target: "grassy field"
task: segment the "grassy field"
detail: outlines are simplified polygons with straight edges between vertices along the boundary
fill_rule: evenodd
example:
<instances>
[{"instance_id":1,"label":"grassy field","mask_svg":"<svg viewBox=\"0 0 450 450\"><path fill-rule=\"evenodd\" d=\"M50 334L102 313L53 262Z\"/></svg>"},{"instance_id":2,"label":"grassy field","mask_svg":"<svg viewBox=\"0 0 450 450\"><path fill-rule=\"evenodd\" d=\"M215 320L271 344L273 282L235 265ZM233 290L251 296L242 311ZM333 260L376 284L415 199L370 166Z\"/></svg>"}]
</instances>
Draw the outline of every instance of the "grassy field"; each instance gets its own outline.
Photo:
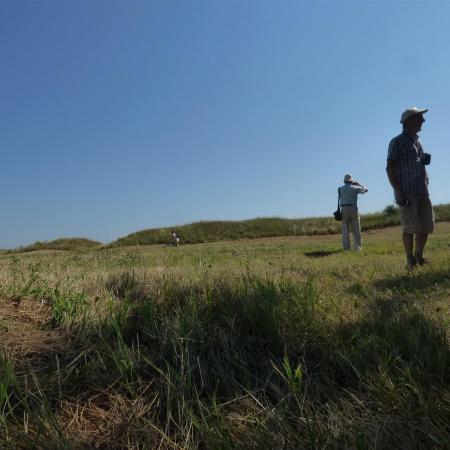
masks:
<instances>
[{"instance_id":1,"label":"grassy field","mask_svg":"<svg viewBox=\"0 0 450 450\"><path fill-rule=\"evenodd\" d=\"M450 441L450 349L449 344L450 304L450 222L440 222L429 242L426 255L433 263L407 273L398 227L363 233L363 252L340 252L339 235L267 238L170 247L160 245L76 251L48 250L0 255L0 448L67 449L345 449L445 449Z\"/></svg>"}]
</instances>

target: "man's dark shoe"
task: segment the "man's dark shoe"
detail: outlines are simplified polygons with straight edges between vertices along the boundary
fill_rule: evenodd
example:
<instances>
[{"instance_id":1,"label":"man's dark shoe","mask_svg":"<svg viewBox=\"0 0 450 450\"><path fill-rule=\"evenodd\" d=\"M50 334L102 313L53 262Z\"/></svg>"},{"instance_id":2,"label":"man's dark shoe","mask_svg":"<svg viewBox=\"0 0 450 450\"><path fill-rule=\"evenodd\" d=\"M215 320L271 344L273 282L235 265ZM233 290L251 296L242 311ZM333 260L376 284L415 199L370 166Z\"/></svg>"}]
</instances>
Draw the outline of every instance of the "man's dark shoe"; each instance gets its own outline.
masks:
<instances>
[{"instance_id":1,"label":"man's dark shoe","mask_svg":"<svg viewBox=\"0 0 450 450\"><path fill-rule=\"evenodd\" d=\"M428 259L424 258L422 253L420 253L416 252L415 257L417 264L422 265L428 264L431 262Z\"/></svg>"},{"instance_id":2,"label":"man's dark shoe","mask_svg":"<svg viewBox=\"0 0 450 450\"><path fill-rule=\"evenodd\" d=\"M426 258L422 257L418 257L416 258L417 260L417 264L422 265L430 264L430 261Z\"/></svg>"},{"instance_id":3,"label":"man's dark shoe","mask_svg":"<svg viewBox=\"0 0 450 450\"><path fill-rule=\"evenodd\" d=\"M417 265L417 261L415 257L413 256L409 257L407 257L407 269L409 270L413 270L416 265Z\"/></svg>"}]
</instances>

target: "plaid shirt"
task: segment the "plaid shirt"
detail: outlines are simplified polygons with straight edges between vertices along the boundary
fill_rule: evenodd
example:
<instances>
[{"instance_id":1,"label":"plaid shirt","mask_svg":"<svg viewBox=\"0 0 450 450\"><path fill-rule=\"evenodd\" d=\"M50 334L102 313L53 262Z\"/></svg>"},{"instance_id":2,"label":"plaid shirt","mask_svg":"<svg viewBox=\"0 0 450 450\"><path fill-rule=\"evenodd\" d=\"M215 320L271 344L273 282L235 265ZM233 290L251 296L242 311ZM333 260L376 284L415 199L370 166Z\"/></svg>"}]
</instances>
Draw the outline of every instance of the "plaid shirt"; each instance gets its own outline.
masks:
<instances>
[{"instance_id":1,"label":"plaid shirt","mask_svg":"<svg viewBox=\"0 0 450 450\"><path fill-rule=\"evenodd\" d=\"M404 132L391 140L389 146L387 159L395 161L395 174L399 182L401 190L405 193L412 194L428 194L428 176L425 167L421 161L424 152L417 135L413 138Z\"/></svg>"}]
</instances>

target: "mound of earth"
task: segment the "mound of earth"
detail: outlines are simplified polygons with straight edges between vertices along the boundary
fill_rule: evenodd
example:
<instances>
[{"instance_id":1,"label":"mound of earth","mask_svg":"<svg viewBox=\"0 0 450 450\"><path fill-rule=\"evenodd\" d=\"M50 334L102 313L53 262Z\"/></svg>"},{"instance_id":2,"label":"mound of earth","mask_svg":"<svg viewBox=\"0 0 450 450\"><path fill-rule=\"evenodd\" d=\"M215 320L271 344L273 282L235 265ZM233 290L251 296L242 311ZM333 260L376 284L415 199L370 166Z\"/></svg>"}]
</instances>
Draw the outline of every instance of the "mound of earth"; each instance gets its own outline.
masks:
<instances>
[{"instance_id":1,"label":"mound of earth","mask_svg":"<svg viewBox=\"0 0 450 450\"><path fill-rule=\"evenodd\" d=\"M48 241L39 241L32 244L28 246L19 248L14 251L21 252L28 252L40 250L80 250L100 247L103 243L85 238L61 238L56 240Z\"/></svg>"}]
</instances>

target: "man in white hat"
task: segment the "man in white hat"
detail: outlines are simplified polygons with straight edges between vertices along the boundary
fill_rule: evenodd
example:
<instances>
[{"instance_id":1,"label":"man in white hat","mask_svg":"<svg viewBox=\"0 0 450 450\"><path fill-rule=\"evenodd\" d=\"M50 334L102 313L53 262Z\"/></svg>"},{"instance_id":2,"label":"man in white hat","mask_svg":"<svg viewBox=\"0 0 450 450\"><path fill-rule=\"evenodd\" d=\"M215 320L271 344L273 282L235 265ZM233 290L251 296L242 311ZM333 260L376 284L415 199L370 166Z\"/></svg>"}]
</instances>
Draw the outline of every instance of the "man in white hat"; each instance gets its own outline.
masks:
<instances>
[{"instance_id":1,"label":"man in white hat","mask_svg":"<svg viewBox=\"0 0 450 450\"><path fill-rule=\"evenodd\" d=\"M423 115L429 110L412 107L407 109L402 113L400 122L403 126L403 132L390 141L387 159L387 174L394 191L395 198L400 210L400 217L403 228L402 238L407 260L407 269L413 269L417 264L421 265L428 262L423 255L424 248L429 234L434 231L434 215L429 195L428 185L429 181L425 166L430 163L431 155L424 152L417 133L421 130L422 125L425 121ZM414 249L414 234L415 236L415 252Z\"/></svg>"},{"instance_id":2,"label":"man in white hat","mask_svg":"<svg viewBox=\"0 0 450 450\"><path fill-rule=\"evenodd\" d=\"M342 216L342 241L344 250L350 250L350 246L349 231L351 226L354 239L354 249L358 251L361 250L361 236L360 219L358 211L357 202L358 195L366 193L369 190L352 178L352 174L346 174L344 177L344 185L338 189L339 195L339 204L341 208Z\"/></svg>"}]
</instances>

